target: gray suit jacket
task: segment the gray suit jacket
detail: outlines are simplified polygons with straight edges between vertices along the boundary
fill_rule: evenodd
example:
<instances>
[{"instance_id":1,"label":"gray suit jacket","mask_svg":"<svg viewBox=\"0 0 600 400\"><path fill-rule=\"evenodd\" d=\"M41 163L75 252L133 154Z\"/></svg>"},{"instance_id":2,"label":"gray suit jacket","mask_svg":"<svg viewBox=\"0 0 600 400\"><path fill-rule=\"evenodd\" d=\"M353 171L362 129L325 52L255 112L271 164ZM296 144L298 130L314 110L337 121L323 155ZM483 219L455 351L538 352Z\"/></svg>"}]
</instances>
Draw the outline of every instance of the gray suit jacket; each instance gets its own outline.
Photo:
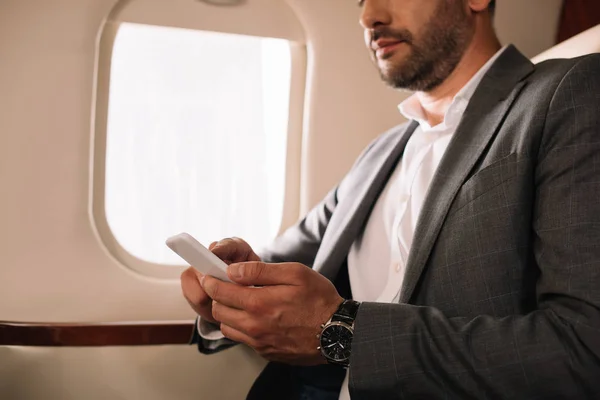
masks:
<instances>
[{"instance_id":1,"label":"gray suit jacket","mask_svg":"<svg viewBox=\"0 0 600 400\"><path fill-rule=\"evenodd\" d=\"M418 222L398 304L362 303L356 321L350 371L350 391L353 399L571 399L600 398L600 55L544 62L535 66L512 46L501 55L480 83L433 179ZM414 121L383 134L365 150L346 177L305 218L278 238L262 256L267 262L294 261L305 263L334 281L340 275L353 242L361 232L378 197L402 155L406 142L416 127Z\"/></svg>"}]
</instances>

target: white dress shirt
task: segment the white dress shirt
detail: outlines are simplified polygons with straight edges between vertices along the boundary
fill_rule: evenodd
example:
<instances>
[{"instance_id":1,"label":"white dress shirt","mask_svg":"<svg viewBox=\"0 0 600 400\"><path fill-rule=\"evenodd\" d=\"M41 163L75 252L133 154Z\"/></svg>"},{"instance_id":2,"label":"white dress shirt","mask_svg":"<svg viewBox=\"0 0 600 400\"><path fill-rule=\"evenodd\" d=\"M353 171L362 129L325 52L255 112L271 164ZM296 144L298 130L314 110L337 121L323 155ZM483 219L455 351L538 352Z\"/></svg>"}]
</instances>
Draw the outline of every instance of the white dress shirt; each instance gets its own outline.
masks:
<instances>
[{"instance_id":1,"label":"white dress shirt","mask_svg":"<svg viewBox=\"0 0 600 400\"><path fill-rule=\"evenodd\" d=\"M404 278L406 265L419 215L432 179L452 137L458 126L473 94L484 76L494 62L504 50L504 47L490 59L455 96L445 114L443 122L433 127L429 125L418 97L415 93L399 105L400 112L406 119L418 121L419 125L410 138L401 159L376 203L368 220L364 231L351 247L348 257L348 268L351 288L354 300L374 302L397 302ZM339 400L349 400L348 373L340 394Z\"/></svg>"},{"instance_id":2,"label":"white dress shirt","mask_svg":"<svg viewBox=\"0 0 600 400\"><path fill-rule=\"evenodd\" d=\"M364 230L351 247L348 257L348 269L353 299L358 301L381 302L394 302L398 300L404 276L406 264L419 214L432 179L451 139L459 124L473 94L487 71L506 48L505 46L489 60L455 96L445 114L443 122L433 127L428 124L424 111L417 95L412 95L398 106L401 113L406 119L418 121L419 125L410 138L401 159L377 201ZM199 319L198 325L200 335L206 339L216 340L224 338L222 334L211 325ZM350 400L347 373L340 395L339 400Z\"/></svg>"}]
</instances>

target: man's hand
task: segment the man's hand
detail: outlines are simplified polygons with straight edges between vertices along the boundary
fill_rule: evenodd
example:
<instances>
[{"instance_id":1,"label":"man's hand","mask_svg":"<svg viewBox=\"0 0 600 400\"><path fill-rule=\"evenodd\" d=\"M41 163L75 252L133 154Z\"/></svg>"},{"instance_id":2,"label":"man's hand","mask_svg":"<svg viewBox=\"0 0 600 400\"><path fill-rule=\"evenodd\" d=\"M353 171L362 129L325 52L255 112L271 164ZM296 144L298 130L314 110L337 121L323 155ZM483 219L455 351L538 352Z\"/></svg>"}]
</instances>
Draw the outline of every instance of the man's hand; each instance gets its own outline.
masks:
<instances>
[{"instance_id":1,"label":"man's hand","mask_svg":"<svg viewBox=\"0 0 600 400\"><path fill-rule=\"evenodd\" d=\"M248 262L229 265L228 275L234 283L229 283L207 276L201 282L205 292L213 300L212 311L214 319L221 323L221 330L224 335L232 340L247 344L268 360L300 365L309 365L324 364L325 360L317 349L319 342L317 336L321 330L320 326L330 318L343 301L330 281L310 268L298 263L267 264L260 262Z\"/></svg>"},{"instance_id":2,"label":"man's hand","mask_svg":"<svg viewBox=\"0 0 600 400\"><path fill-rule=\"evenodd\" d=\"M207 321L218 324L212 316L212 300L205 292L200 283L204 275L194 268L190 267L183 272L181 276L181 285L183 294L187 301L197 314ZM260 261L260 258L257 256L248 243L238 238L229 238L217 242L213 242L209 247L210 250L227 264L249 261Z\"/></svg>"}]
</instances>

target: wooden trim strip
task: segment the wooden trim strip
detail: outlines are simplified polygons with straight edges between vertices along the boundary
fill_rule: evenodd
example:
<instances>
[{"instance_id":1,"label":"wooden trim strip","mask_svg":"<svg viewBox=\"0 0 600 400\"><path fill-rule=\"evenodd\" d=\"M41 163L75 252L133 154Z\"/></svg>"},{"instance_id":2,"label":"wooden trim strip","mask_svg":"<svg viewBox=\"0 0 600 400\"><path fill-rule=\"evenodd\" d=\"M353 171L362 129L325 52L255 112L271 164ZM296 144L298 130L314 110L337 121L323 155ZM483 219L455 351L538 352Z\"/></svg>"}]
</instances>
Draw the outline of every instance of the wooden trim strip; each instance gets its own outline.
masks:
<instances>
[{"instance_id":1,"label":"wooden trim strip","mask_svg":"<svg viewBox=\"0 0 600 400\"><path fill-rule=\"evenodd\" d=\"M6 322L0 321L0 346L58 346L81 347L170 345L189 344L194 328L194 321L146 322L135 322L88 324L67 324Z\"/></svg>"}]
</instances>

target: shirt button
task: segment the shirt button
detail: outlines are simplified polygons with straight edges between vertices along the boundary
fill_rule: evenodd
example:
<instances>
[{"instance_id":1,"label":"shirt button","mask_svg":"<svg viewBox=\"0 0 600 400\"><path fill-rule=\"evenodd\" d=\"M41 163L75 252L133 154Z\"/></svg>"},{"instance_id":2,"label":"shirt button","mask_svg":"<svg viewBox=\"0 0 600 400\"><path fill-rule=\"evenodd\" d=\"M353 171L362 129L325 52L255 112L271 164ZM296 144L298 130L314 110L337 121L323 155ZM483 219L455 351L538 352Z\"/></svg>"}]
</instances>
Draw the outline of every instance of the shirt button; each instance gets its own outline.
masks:
<instances>
[{"instance_id":1,"label":"shirt button","mask_svg":"<svg viewBox=\"0 0 600 400\"><path fill-rule=\"evenodd\" d=\"M400 272L401 268L401 264L399 263L395 263L394 266L394 268L396 272Z\"/></svg>"}]
</instances>

